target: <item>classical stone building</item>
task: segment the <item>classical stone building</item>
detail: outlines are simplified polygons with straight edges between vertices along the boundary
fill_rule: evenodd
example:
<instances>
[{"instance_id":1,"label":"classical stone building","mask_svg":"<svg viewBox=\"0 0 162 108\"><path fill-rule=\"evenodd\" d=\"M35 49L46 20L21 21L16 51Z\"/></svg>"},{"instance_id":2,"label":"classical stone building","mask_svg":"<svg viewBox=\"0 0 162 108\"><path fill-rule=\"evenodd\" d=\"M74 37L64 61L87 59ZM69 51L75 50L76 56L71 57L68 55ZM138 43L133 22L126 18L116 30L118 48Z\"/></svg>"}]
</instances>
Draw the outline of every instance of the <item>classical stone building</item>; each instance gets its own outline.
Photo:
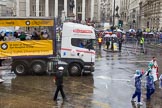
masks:
<instances>
[{"instance_id":1,"label":"classical stone building","mask_svg":"<svg viewBox=\"0 0 162 108\"><path fill-rule=\"evenodd\" d=\"M48 17L49 16L53 16L61 20L69 18L73 16L74 16L74 19L83 21L87 19L95 20L99 20L98 15L98 6L99 0L74 0L74 5L73 12L70 11L70 7L69 4L70 0L16 0L16 16L34 16L38 17L40 16L44 16Z\"/></svg>"},{"instance_id":2,"label":"classical stone building","mask_svg":"<svg viewBox=\"0 0 162 108\"><path fill-rule=\"evenodd\" d=\"M115 22L114 23L115 23L115 26L118 26L118 24L120 19L120 11L121 11L120 3L121 3L120 0L114 0L112 1L113 4L112 5L113 8L112 8L112 12L114 12L113 14L116 15L114 16ZM115 4L114 3L115 2ZM115 7L115 8L114 7ZM115 10L114 10L115 9Z\"/></svg>"},{"instance_id":3,"label":"classical stone building","mask_svg":"<svg viewBox=\"0 0 162 108\"><path fill-rule=\"evenodd\" d=\"M2 17L7 16L14 16L15 14L15 8L13 7L15 7L14 3L15 5L15 0L2 0L4 1L0 1L0 16L4 16Z\"/></svg>"},{"instance_id":4,"label":"classical stone building","mask_svg":"<svg viewBox=\"0 0 162 108\"><path fill-rule=\"evenodd\" d=\"M110 0L100 0L100 5L99 3L100 7L100 13L99 11L100 15L101 19L100 17L101 21L101 22L105 23L103 22L109 22L111 13L110 12L111 8L110 7Z\"/></svg>"},{"instance_id":5,"label":"classical stone building","mask_svg":"<svg viewBox=\"0 0 162 108\"><path fill-rule=\"evenodd\" d=\"M118 8L118 15L120 12L120 0L100 0L100 12L101 22L107 22L111 24L109 25L113 25L113 22L115 26L116 25L117 25L119 18L116 17L116 15L117 11L114 12L114 1L115 3L115 10L117 6ZM112 17L115 16L114 18ZM113 21L114 19L114 22Z\"/></svg>"},{"instance_id":6,"label":"classical stone building","mask_svg":"<svg viewBox=\"0 0 162 108\"><path fill-rule=\"evenodd\" d=\"M131 28L136 29L140 28L141 17L140 14L140 1L143 1L141 0L121 0L121 4L120 7L121 5L120 16L122 17L120 17L123 22L123 28L128 30L129 29Z\"/></svg>"},{"instance_id":7,"label":"classical stone building","mask_svg":"<svg viewBox=\"0 0 162 108\"><path fill-rule=\"evenodd\" d=\"M120 20L124 21L123 22L123 28L128 29L130 25L128 24L129 18L129 0L121 0L120 3Z\"/></svg>"},{"instance_id":8,"label":"classical stone building","mask_svg":"<svg viewBox=\"0 0 162 108\"><path fill-rule=\"evenodd\" d=\"M143 0L143 2L142 0L140 4L141 10L141 26L143 29L147 28L151 28L149 29L156 31L162 30L162 1L160 0Z\"/></svg>"},{"instance_id":9,"label":"classical stone building","mask_svg":"<svg viewBox=\"0 0 162 108\"><path fill-rule=\"evenodd\" d=\"M135 29L142 28L143 30L147 28L152 29L150 30L157 31L162 30L162 0L121 0L121 2L120 9L121 7L120 14L120 19L123 20L124 24L123 27L127 29L133 28Z\"/></svg>"},{"instance_id":10,"label":"classical stone building","mask_svg":"<svg viewBox=\"0 0 162 108\"><path fill-rule=\"evenodd\" d=\"M139 4L141 0L130 0L129 5L129 16L128 23L130 27L131 28L136 29L140 28L140 8Z\"/></svg>"},{"instance_id":11,"label":"classical stone building","mask_svg":"<svg viewBox=\"0 0 162 108\"><path fill-rule=\"evenodd\" d=\"M7 10L6 5L4 2L0 2L0 16L6 16L6 13L7 11L6 8Z\"/></svg>"}]
</instances>

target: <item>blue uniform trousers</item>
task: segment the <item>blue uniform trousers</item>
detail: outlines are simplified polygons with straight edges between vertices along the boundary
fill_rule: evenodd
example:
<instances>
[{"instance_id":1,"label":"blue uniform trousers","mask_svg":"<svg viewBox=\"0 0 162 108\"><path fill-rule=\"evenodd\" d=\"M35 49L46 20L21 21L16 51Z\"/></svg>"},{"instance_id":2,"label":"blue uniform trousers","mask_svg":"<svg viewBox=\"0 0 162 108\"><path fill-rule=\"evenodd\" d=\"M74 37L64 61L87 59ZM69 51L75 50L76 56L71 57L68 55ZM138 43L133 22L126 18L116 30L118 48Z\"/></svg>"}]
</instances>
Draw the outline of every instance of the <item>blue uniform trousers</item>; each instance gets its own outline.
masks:
<instances>
[{"instance_id":1,"label":"blue uniform trousers","mask_svg":"<svg viewBox=\"0 0 162 108\"><path fill-rule=\"evenodd\" d=\"M138 102L141 102L141 91L136 90L132 97L133 100L137 95Z\"/></svg>"},{"instance_id":2,"label":"blue uniform trousers","mask_svg":"<svg viewBox=\"0 0 162 108\"><path fill-rule=\"evenodd\" d=\"M148 101L151 97L151 96L155 91L155 89L148 89L147 87L147 91L146 96Z\"/></svg>"}]
</instances>

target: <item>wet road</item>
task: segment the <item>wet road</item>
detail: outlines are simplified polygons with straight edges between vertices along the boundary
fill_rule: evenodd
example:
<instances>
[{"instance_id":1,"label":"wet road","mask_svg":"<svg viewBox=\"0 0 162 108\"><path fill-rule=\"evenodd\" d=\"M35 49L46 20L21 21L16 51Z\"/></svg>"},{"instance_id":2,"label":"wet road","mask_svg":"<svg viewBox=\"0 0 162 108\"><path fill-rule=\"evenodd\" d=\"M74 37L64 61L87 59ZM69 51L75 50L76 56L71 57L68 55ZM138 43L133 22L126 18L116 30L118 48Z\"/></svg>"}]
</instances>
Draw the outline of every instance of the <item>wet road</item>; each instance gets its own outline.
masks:
<instances>
[{"instance_id":1,"label":"wet road","mask_svg":"<svg viewBox=\"0 0 162 108\"><path fill-rule=\"evenodd\" d=\"M0 84L0 108L136 108L130 101L132 95L134 91L133 79L132 78L134 73L136 69L142 69L146 70L147 68L148 61L151 60L152 56L156 56L158 59L158 63L160 68L159 71L160 73L162 70L162 58L160 57L162 53L155 50L148 51L147 54L142 54L138 53L134 54L131 49L129 50L123 49L121 53L113 52L97 51L96 60L96 68L95 72L91 75L84 76L78 77L64 77L64 90L66 95L68 99L68 102L63 102L61 96L59 95L59 102L53 102L53 93L56 87L53 81L53 76L16 76L12 73L9 72L9 70L3 69L0 70L0 73L5 81ZM145 104L139 108L162 108L162 90L160 90L156 86L156 91L152 98L151 102L145 102L145 95L146 91L144 88L144 84L143 82L142 98L142 102Z\"/></svg>"}]
</instances>

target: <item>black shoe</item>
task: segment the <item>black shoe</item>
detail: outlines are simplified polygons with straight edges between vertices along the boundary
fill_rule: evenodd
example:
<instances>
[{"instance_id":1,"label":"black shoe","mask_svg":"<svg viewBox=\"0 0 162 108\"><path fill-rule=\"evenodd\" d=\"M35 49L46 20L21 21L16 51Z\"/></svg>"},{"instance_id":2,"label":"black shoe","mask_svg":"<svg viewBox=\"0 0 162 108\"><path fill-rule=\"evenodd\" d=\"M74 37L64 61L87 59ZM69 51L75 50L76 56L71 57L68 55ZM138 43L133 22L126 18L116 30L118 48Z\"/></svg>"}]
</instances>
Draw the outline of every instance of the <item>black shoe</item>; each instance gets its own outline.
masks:
<instances>
[{"instance_id":1,"label":"black shoe","mask_svg":"<svg viewBox=\"0 0 162 108\"><path fill-rule=\"evenodd\" d=\"M60 99L53 99L53 101L58 101Z\"/></svg>"},{"instance_id":2,"label":"black shoe","mask_svg":"<svg viewBox=\"0 0 162 108\"><path fill-rule=\"evenodd\" d=\"M63 98L63 101L68 102L67 98Z\"/></svg>"},{"instance_id":3,"label":"black shoe","mask_svg":"<svg viewBox=\"0 0 162 108\"><path fill-rule=\"evenodd\" d=\"M147 102L150 102L151 99L146 99Z\"/></svg>"}]
</instances>

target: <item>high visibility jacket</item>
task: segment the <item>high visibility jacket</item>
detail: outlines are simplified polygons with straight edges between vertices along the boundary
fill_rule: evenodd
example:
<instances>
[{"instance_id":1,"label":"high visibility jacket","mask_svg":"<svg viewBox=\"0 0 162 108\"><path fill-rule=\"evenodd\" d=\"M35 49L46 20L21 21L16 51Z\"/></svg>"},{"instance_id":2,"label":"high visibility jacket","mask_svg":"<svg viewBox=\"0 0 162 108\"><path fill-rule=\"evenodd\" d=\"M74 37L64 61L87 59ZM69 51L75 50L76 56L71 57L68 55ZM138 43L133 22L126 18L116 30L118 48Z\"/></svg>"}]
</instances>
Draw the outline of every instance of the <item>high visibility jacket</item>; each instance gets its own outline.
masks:
<instances>
[{"instance_id":1,"label":"high visibility jacket","mask_svg":"<svg viewBox=\"0 0 162 108\"><path fill-rule=\"evenodd\" d=\"M144 39L143 36L140 40L140 44L143 44L144 43Z\"/></svg>"},{"instance_id":2,"label":"high visibility jacket","mask_svg":"<svg viewBox=\"0 0 162 108\"><path fill-rule=\"evenodd\" d=\"M98 43L102 43L102 38L98 38Z\"/></svg>"}]
</instances>

